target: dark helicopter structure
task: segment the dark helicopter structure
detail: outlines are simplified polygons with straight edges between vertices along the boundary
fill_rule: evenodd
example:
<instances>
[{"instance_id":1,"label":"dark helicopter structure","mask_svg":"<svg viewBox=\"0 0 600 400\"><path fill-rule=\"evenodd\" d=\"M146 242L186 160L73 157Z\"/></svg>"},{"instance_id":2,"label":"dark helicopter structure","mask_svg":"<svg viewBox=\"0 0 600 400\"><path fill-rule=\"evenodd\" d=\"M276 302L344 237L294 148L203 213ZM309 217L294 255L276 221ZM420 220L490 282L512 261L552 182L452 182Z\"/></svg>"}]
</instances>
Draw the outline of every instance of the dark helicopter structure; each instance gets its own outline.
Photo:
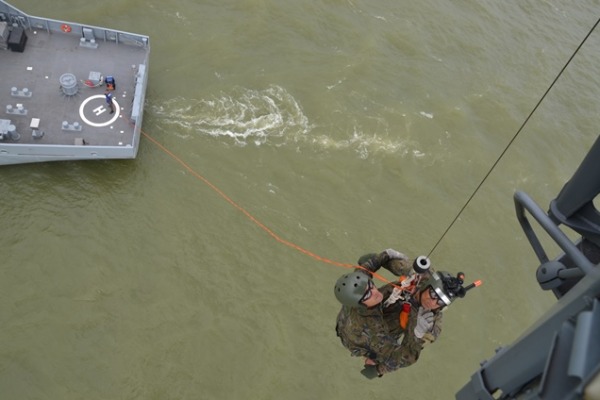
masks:
<instances>
[{"instance_id":1,"label":"dark helicopter structure","mask_svg":"<svg viewBox=\"0 0 600 400\"><path fill-rule=\"evenodd\" d=\"M470 380L456 395L457 400L518 399L542 399L546 400L571 399L599 400L600 394L600 266L600 214L594 205L594 200L600 192L600 136L569 181L564 186L556 198L550 202L548 212L543 211L525 192L516 191L514 198L517 218L540 263L535 275L542 290L551 290L557 299L552 308L510 345L498 349L492 358L481 363L481 368L472 375ZM529 215L562 250L562 254L550 259L531 224ZM562 231L561 226L574 231L579 238L573 241Z\"/></svg>"}]
</instances>

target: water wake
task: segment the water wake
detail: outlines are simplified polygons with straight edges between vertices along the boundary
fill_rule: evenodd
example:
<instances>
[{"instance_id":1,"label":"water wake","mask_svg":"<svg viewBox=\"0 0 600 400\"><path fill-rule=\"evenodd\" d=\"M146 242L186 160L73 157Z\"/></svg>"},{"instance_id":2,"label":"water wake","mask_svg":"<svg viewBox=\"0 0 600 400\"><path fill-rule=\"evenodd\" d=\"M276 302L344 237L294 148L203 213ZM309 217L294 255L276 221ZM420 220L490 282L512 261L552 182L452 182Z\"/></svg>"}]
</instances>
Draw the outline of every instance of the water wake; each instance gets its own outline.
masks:
<instances>
[{"instance_id":1,"label":"water wake","mask_svg":"<svg viewBox=\"0 0 600 400\"><path fill-rule=\"evenodd\" d=\"M296 146L303 144L321 151L333 151L352 150L363 160L375 153L394 154L402 156L412 155L419 158L425 155L416 149L418 145L415 141L404 137L407 132L390 132L389 123L383 118L376 118L376 123L366 127L353 117L345 121L342 127L329 125L320 127L309 121L302 108L290 93L280 86L273 85L263 90L248 89L239 87L232 89L232 93L223 93L208 99L191 99L178 97L150 106L152 111L169 130L185 138L201 135L232 139L235 145L244 146L248 144L281 146L291 144Z\"/></svg>"},{"instance_id":2,"label":"water wake","mask_svg":"<svg viewBox=\"0 0 600 400\"><path fill-rule=\"evenodd\" d=\"M291 95L284 89L278 86L272 86L263 90L255 90L236 88L232 94L223 94L210 99L193 100L182 98L174 98L154 107L153 112L162 118L163 123L176 127L187 135L203 134L215 137L230 137L239 145L245 145L249 142L260 145L270 141L277 143L291 138L295 140L309 132L311 128L307 119L299 105Z\"/></svg>"}]
</instances>

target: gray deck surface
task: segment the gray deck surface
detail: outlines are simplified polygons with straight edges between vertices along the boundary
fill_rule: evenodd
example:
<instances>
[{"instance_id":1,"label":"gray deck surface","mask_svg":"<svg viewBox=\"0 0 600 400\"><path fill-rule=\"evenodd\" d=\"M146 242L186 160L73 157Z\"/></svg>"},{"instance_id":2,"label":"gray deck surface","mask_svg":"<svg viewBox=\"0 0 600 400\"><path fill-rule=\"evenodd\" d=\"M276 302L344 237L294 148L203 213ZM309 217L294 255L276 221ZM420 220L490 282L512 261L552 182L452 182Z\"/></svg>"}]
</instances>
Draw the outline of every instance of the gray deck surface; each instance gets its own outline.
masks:
<instances>
[{"instance_id":1,"label":"gray deck surface","mask_svg":"<svg viewBox=\"0 0 600 400\"><path fill-rule=\"evenodd\" d=\"M1 143L68 145L73 145L75 138L82 138L86 144L94 146L120 146L133 144L134 127L130 120L137 66L144 63L148 50L137 46L98 39L98 48L94 49L80 46L80 34L56 32L50 33L43 30L25 30L28 39L23 53L0 49L0 120L10 120L21 137L17 140L5 139ZM99 72L104 76L112 75L117 83L114 98L120 109L110 115L104 98L105 86L90 88L84 84L92 71ZM74 74L78 84L77 95L64 95L59 79L65 73ZM39 119L39 130L44 132L43 138L33 138L31 125L33 117ZM21 103L27 115L14 115L6 112L6 105L15 107ZM10 92L14 86L19 92L25 87L32 93L32 97L14 97ZM63 120L72 126L76 122L80 124L82 131L63 130Z\"/></svg>"}]
</instances>

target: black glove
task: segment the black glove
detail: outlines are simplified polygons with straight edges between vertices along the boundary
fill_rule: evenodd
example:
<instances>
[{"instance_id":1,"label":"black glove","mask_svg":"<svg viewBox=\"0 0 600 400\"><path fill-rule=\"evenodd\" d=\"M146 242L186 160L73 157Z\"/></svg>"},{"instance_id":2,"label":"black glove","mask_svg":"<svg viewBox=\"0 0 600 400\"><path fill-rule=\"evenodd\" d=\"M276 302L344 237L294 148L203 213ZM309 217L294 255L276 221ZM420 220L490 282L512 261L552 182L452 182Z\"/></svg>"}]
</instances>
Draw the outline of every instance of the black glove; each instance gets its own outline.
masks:
<instances>
[{"instance_id":1,"label":"black glove","mask_svg":"<svg viewBox=\"0 0 600 400\"><path fill-rule=\"evenodd\" d=\"M381 377L381 376L377 370L377 367L373 365L365 365L365 367L361 370L361 374L365 376L365 377L369 379L373 379L377 377Z\"/></svg>"}]
</instances>

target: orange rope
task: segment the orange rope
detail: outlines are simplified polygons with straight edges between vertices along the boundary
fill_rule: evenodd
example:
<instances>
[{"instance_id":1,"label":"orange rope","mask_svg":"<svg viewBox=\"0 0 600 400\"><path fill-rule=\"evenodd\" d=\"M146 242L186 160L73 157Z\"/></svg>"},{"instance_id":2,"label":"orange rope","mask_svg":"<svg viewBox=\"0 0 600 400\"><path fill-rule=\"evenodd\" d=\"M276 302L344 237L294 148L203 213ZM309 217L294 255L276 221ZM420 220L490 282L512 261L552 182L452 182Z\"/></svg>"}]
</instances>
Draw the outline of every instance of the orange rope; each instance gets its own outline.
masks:
<instances>
[{"instance_id":1,"label":"orange rope","mask_svg":"<svg viewBox=\"0 0 600 400\"><path fill-rule=\"evenodd\" d=\"M194 170L185 162L169 150L155 139L150 136L143 131L140 131L144 136L164 152L184 167L188 171L203 182L230 204L244 214L250 220L262 229L278 242L296 250L317 260L329 264L346 268L360 268L372 274L373 276L386 283L392 283L381 275L368 270L360 266L351 264L338 262L318 255L307 250L302 247L282 238L257 219L245 209L234 201L206 178Z\"/></svg>"}]
</instances>

